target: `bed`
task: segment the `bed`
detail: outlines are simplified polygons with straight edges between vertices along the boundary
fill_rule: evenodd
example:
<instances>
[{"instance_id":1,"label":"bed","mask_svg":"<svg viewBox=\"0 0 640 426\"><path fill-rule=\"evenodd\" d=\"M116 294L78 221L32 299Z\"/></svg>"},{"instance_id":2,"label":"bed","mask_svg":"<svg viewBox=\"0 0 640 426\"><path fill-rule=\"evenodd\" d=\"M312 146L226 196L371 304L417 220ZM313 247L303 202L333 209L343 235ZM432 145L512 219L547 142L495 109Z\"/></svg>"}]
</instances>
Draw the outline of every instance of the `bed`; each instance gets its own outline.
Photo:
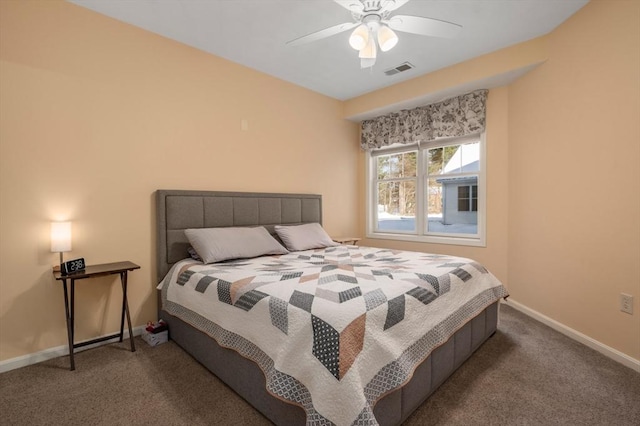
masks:
<instances>
[{"instance_id":1,"label":"bed","mask_svg":"<svg viewBox=\"0 0 640 426\"><path fill-rule=\"evenodd\" d=\"M483 266L469 259L341 245L271 256L205 265L192 259L185 229L244 227L263 227L277 238L276 225L322 224L322 196L312 194L244 193L237 192L158 190L156 194L157 264L159 317L169 324L170 338L277 425L365 424L399 425L418 407L487 339L496 331L499 299L507 296L506 290ZM456 311L443 310L461 296L470 298L461 301ZM346 310L331 316L332 306L361 310L351 314ZM414 311L430 310L427 318L414 319ZM394 282L394 288L381 291L379 282ZM418 264L431 266L425 273L415 270ZM200 297L190 307L185 304L190 297ZM267 341L276 342L276 348L261 346ZM293 342L295 348L283 349L287 341ZM215 310L208 307L217 302Z\"/></svg>"}]
</instances>

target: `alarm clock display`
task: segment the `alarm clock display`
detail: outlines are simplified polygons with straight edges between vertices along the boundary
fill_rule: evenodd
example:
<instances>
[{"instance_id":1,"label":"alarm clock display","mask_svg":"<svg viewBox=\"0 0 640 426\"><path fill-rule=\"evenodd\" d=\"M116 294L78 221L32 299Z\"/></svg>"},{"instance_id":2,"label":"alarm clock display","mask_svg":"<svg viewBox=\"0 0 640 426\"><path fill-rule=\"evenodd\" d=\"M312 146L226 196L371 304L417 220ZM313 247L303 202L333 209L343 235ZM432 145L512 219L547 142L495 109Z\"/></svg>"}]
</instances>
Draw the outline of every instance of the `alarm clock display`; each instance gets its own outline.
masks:
<instances>
[{"instance_id":1,"label":"alarm clock display","mask_svg":"<svg viewBox=\"0 0 640 426\"><path fill-rule=\"evenodd\" d=\"M73 260L67 261L61 264L60 269L62 275L65 275L85 270L85 262L84 258L80 258Z\"/></svg>"}]
</instances>

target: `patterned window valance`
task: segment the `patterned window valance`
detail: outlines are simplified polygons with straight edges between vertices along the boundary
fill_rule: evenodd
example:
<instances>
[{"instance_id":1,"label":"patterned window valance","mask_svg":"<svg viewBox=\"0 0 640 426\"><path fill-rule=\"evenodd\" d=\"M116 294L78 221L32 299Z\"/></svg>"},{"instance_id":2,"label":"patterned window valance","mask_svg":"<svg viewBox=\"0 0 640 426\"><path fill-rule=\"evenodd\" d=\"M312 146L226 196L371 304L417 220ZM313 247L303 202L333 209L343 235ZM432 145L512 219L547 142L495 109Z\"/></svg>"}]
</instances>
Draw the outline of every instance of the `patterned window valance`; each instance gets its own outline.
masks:
<instances>
[{"instance_id":1,"label":"patterned window valance","mask_svg":"<svg viewBox=\"0 0 640 426\"><path fill-rule=\"evenodd\" d=\"M483 132L485 127L487 90L478 90L467 94L445 100L439 103L423 106L386 115L363 121L361 131L361 147L365 150L370 150L397 143L407 144L422 141L428 141L446 137L458 137Z\"/></svg>"}]
</instances>

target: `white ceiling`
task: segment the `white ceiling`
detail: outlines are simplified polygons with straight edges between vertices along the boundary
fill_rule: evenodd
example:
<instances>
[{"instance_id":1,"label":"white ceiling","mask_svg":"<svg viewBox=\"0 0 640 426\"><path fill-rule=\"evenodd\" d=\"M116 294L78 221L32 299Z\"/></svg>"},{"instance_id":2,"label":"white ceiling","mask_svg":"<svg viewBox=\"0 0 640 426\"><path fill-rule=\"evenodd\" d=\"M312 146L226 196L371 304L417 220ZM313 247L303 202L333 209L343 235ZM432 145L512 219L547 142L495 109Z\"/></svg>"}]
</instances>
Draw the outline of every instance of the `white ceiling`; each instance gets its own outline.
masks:
<instances>
[{"instance_id":1,"label":"white ceiling","mask_svg":"<svg viewBox=\"0 0 640 426\"><path fill-rule=\"evenodd\" d=\"M352 21L350 13L332 0L68 0L73 3L268 74L340 100L345 100L473 58L550 32L586 4L589 0L413 0L392 13L434 18L463 25L462 35L454 39L442 39L399 33L399 44L389 52L379 53L376 65L371 69L361 70L358 55L348 44L349 31L305 45L292 47L285 44L289 40L338 24ZM383 72L407 61L415 65L415 69L389 77Z\"/></svg>"}]
</instances>

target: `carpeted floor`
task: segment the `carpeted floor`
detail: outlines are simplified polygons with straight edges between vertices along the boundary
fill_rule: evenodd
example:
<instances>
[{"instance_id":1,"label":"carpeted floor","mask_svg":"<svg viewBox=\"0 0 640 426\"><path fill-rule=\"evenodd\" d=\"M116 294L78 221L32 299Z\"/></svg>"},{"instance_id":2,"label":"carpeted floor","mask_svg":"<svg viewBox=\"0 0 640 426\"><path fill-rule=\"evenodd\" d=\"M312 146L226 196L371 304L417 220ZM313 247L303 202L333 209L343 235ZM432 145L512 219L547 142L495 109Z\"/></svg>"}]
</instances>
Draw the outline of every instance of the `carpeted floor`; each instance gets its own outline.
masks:
<instances>
[{"instance_id":1,"label":"carpeted floor","mask_svg":"<svg viewBox=\"0 0 640 426\"><path fill-rule=\"evenodd\" d=\"M408 426L442 425L640 425L640 374L609 359L507 306L502 305L499 330L424 404L404 423ZM68 372L68 356L8 372L0 375L0 422L5 425L266 425L271 423L172 342L151 348L138 338L135 353L128 352L128 341L82 352L76 355L76 372Z\"/></svg>"}]
</instances>

